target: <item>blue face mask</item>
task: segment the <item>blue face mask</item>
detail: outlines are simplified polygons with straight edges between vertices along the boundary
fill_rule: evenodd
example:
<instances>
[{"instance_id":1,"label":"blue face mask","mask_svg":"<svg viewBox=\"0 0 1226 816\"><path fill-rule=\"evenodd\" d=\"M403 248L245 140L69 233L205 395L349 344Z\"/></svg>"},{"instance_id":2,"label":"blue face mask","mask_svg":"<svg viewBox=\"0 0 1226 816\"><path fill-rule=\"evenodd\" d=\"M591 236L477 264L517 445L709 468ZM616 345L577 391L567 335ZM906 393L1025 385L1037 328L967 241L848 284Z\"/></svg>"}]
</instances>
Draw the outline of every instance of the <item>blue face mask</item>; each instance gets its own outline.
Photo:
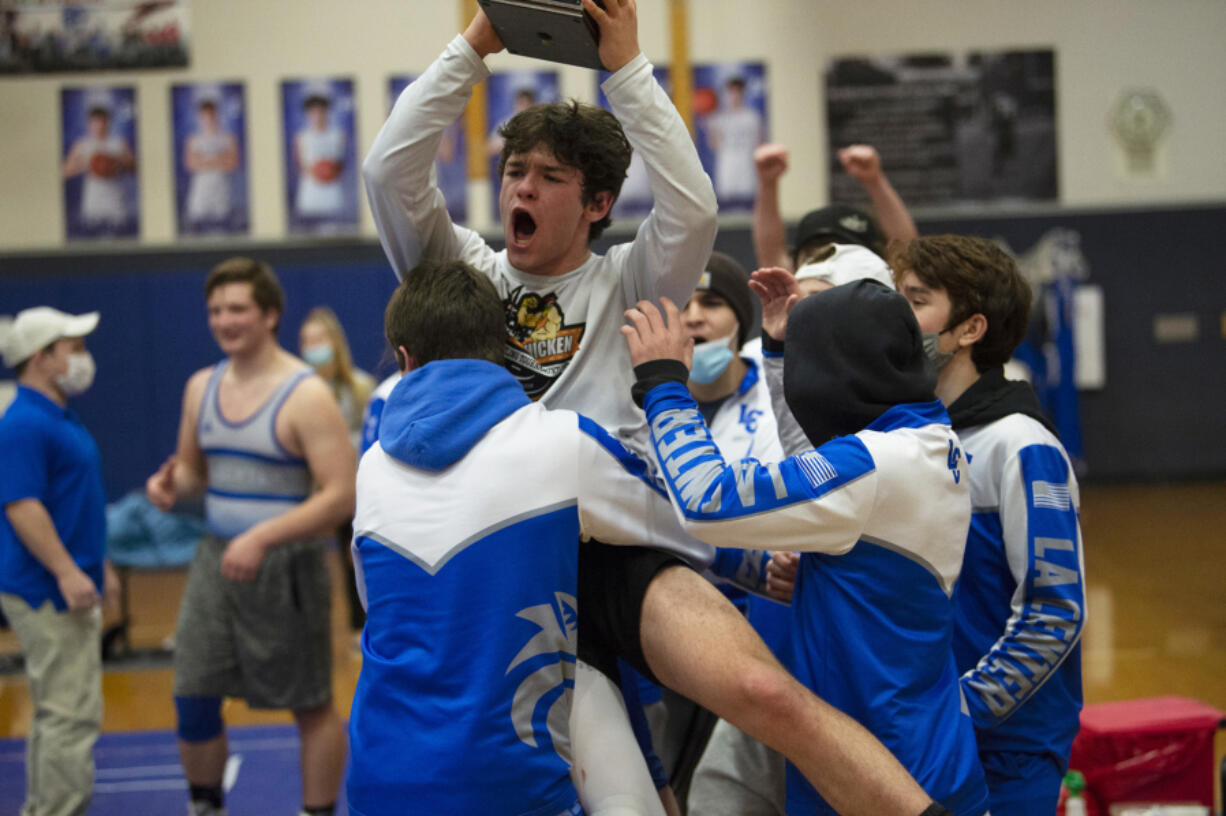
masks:
<instances>
[{"instance_id":1,"label":"blue face mask","mask_svg":"<svg viewBox=\"0 0 1226 816\"><path fill-rule=\"evenodd\" d=\"M734 335L697 344L694 349L693 358L690 374L690 379L701 384L708 384L718 379L724 372L735 356L730 344Z\"/></svg>"},{"instance_id":2,"label":"blue face mask","mask_svg":"<svg viewBox=\"0 0 1226 816\"><path fill-rule=\"evenodd\" d=\"M303 360L313 367L318 368L326 365L332 362L334 357L334 352L331 345L320 345L302 349L302 356Z\"/></svg>"}]
</instances>

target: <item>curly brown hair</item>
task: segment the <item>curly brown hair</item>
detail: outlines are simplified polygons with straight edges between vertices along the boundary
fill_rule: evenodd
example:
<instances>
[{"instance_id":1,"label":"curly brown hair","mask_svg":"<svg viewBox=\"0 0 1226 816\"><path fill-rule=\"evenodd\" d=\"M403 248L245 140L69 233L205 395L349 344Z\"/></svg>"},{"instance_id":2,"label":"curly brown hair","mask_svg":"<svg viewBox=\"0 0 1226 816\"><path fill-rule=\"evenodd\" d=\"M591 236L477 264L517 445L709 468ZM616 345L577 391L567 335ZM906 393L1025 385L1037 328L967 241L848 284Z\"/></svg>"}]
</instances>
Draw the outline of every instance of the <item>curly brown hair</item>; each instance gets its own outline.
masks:
<instances>
[{"instance_id":1,"label":"curly brown hair","mask_svg":"<svg viewBox=\"0 0 1226 816\"><path fill-rule=\"evenodd\" d=\"M566 102L556 102L536 105L516 115L498 130L504 141L499 161L498 172L501 177L510 155L528 153L541 144L549 149L560 162L581 172L582 200L585 205L594 201L597 194L608 191L616 200L626 177L632 153L632 149L621 125L613 114L601 108L573 100ZM590 225L589 240L595 241L611 223L611 218L607 213L604 218Z\"/></svg>"},{"instance_id":2,"label":"curly brown hair","mask_svg":"<svg viewBox=\"0 0 1226 816\"><path fill-rule=\"evenodd\" d=\"M971 349L972 360L979 372L1004 364L1025 336L1032 303L1031 289L1012 257L996 244L983 238L953 235L937 235L890 242L885 255L897 283L906 272L913 272L926 287L945 292L950 299L951 311L946 329L956 326L976 314L982 314L988 323L986 333Z\"/></svg>"}]
</instances>

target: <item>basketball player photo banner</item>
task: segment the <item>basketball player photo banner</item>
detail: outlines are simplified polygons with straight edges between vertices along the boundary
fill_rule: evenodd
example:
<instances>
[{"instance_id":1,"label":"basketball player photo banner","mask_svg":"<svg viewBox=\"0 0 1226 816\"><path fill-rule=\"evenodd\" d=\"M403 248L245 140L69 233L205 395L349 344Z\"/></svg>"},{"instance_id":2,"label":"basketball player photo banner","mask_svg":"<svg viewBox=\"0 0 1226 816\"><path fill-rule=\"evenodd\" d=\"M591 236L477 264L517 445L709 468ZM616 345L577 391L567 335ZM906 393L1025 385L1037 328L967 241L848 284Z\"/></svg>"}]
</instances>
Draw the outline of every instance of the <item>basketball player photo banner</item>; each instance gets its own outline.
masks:
<instances>
[{"instance_id":1,"label":"basketball player photo banner","mask_svg":"<svg viewBox=\"0 0 1226 816\"><path fill-rule=\"evenodd\" d=\"M638 151L634 151L626 178L612 212L613 218L636 218L645 216L652 210L653 198L645 165ZM653 75L664 90L671 95L670 70L667 66L653 65ZM596 92L597 104L609 111L610 106L601 86L611 75L605 71L599 71L596 76L597 88Z\"/></svg>"},{"instance_id":2,"label":"basketball player photo banner","mask_svg":"<svg viewBox=\"0 0 1226 816\"><path fill-rule=\"evenodd\" d=\"M444 195L450 217L454 223L465 223L468 217L467 143L463 116L445 129L438 151L435 164L438 186ZM388 83L389 98L388 112L404 90L417 77L413 76L391 76Z\"/></svg>"},{"instance_id":3,"label":"basketball player photo banner","mask_svg":"<svg viewBox=\"0 0 1226 816\"><path fill-rule=\"evenodd\" d=\"M752 209L757 177L753 155L756 148L768 139L768 116L765 66L761 63L719 63L695 66L693 70L693 101L695 132L698 152L704 168L712 178L721 212L748 211Z\"/></svg>"},{"instance_id":4,"label":"basketball player photo banner","mask_svg":"<svg viewBox=\"0 0 1226 816\"><path fill-rule=\"evenodd\" d=\"M64 187L66 236L70 240L137 238L140 224L140 203L138 179L136 101L135 87L117 87L63 88L61 95L62 145L61 150L61 171Z\"/></svg>"},{"instance_id":5,"label":"basketball player photo banner","mask_svg":"<svg viewBox=\"0 0 1226 816\"><path fill-rule=\"evenodd\" d=\"M536 104L554 102L559 100L559 84L558 73L551 71L517 71L492 73L487 82L487 123L490 128L484 148L489 158L493 211L497 218L501 179L498 169L499 159L503 144L499 131L514 115Z\"/></svg>"},{"instance_id":6,"label":"basketball player photo banner","mask_svg":"<svg viewBox=\"0 0 1226 816\"><path fill-rule=\"evenodd\" d=\"M355 116L354 83L349 79L324 79L287 80L282 83L286 191L289 233L316 235L356 234L359 225L357 160L355 140Z\"/></svg>"},{"instance_id":7,"label":"basketball player photo banner","mask_svg":"<svg viewBox=\"0 0 1226 816\"><path fill-rule=\"evenodd\" d=\"M243 235L249 231L249 211L244 88L238 83L175 84L171 89L172 133L175 176L175 199L178 236Z\"/></svg>"}]
</instances>

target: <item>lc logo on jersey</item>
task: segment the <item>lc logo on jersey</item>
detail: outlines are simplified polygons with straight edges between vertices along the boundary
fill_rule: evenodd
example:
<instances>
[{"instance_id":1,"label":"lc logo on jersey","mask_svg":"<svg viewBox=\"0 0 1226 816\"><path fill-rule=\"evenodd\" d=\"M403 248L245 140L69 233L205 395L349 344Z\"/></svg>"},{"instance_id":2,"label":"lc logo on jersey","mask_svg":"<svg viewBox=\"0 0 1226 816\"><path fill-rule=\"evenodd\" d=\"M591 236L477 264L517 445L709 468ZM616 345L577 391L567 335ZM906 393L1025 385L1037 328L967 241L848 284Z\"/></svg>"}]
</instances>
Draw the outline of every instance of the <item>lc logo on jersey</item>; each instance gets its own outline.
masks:
<instances>
[{"instance_id":1,"label":"lc logo on jersey","mask_svg":"<svg viewBox=\"0 0 1226 816\"><path fill-rule=\"evenodd\" d=\"M955 445L952 439L949 442L949 448L947 458L947 465L953 476L955 484L960 483L960 461L962 453L960 448Z\"/></svg>"},{"instance_id":2,"label":"lc logo on jersey","mask_svg":"<svg viewBox=\"0 0 1226 816\"><path fill-rule=\"evenodd\" d=\"M523 291L522 285L511 291L504 301L504 311L508 335L505 357L507 367L519 380L530 399L537 400L558 379L578 351L586 324L567 325L563 311L555 293L541 294Z\"/></svg>"},{"instance_id":3,"label":"lc logo on jersey","mask_svg":"<svg viewBox=\"0 0 1226 816\"><path fill-rule=\"evenodd\" d=\"M756 433L759 418L763 412L761 409L752 409L745 405L741 405L740 410L739 423L743 425L748 433Z\"/></svg>"}]
</instances>

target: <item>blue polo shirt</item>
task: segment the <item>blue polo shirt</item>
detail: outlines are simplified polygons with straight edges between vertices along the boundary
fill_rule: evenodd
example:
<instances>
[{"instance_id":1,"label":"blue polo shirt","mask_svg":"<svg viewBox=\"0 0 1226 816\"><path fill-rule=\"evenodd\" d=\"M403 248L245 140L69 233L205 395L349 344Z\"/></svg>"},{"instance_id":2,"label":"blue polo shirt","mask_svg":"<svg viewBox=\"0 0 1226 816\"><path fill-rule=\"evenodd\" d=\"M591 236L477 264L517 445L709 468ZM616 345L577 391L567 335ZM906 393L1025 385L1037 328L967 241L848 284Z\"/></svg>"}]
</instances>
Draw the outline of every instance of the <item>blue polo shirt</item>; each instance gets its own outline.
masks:
<instances>
[{"instance_id":1,"label":"blue polo shirt","mask_svg":"<svg viewBox=\"0 0 1226 816\"><path fill-rule=\"evenodd\" d=\"M0 451L4 462L0 469L0 508L23 499L38 499L45 507L60 538L71 557L102 591L105 547L105 502L99 450L73 410L60 406L36 390L20 385L15 399L0 421ZM55 578L19 540L5 512L0 514L0 592L17 595L36 610L48 599L61 611L67 608Z\"/></svg>"}]
</instances>

